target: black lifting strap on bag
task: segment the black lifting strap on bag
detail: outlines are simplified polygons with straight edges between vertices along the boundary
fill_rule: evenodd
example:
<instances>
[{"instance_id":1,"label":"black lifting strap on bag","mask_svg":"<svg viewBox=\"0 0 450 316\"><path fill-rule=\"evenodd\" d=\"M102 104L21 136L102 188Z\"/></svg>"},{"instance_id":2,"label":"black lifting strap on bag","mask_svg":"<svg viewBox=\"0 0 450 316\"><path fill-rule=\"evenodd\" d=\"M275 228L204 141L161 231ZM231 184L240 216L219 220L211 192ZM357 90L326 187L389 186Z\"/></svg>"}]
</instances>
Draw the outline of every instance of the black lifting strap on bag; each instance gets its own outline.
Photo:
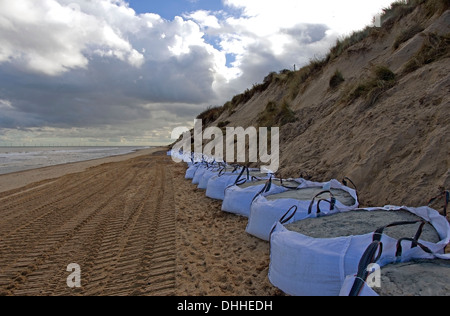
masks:
<instances>
[{"instance_id":1,"label":"black lifting strap on bag","mask_svg":"<svg viewBox=\"0 0 450 316\"><path fill-rule=\"evenodd\" d=\"M424 220L417 220L415 221L409 221L395 222L387 225L380 228L375 231L373 237L373 241L381 241L382 236L386 228L399 226L410 225L421 223L420 227L418 229L414 238L416 240L418 240L422 234L423 228L426 223Z\"/></svg>"},{"instance_id":2,"label":"black lifting strap on bag","mask_svg":"<svg viewBox=\"0 0 450 316\"><path fill-rule=\"evenodd\" d=\"M299 208L295 205L294 205L287 211L279 221L281 225L282 224L283 225L287 223L293 218L296 213L298 209ZM272 234L274 231L276 227L276 225L275 224L272 228L271 233L270 231L270 236L272 236ZM290 214L292 210L293 210L292 214Z\"/></svg>"},{"instance_id":3,"label":"black lifting strap on bag","mask_svg":"<svg viewBox=\"0 0 450 316\"><path fill-rule=\"evenodd\" d=\"M368 270L369 265L377 262L380 258L382 254L383 246L381 239L385 229L391 227L406 225L421 224L418 229L414 237L415 238L402 238L398 240L397 244L396 257L399 258L402 256L402 241L411 241L411 248L420 247L425 253L434 254L431 250L418 241L423 231L426 221L422 220L415 221L395 222L377 229L374 233L373 237L373 241L366 250L359 263L357 275L353 286L350 292L349 296L359 296L367 279L370 274ZM378 255L374 257L378 250L379 249Z\"/></svg>"},{"instance_id":4,"label":"black lifting strap on bag","mask_svg":"<svg viewBox=\"0 0 450 316\"><path fill-rule=\"evenodd\" d=\"M399 239L397 243L396 257L399 259L401 258L403 252L402 243L404 241L411 241L411 249L419 247L425 252L429 254L433 254L433 252L426 246L419 242L420 237L423 231L423 229L427 222L424 220L417 220L419 221L401 222L397 222L383 227L379 229L375 232L373 237L373 241L380 241L385 228L403 225L407 225L420 223L421 224L418 229L414 237L414 238L407 237Z\"/></svg>"},{"instance_id":5,"label":"black lifting strap on bag","mask_svg":"<svg viewBox=\"0 0 450 316\"><path fill-rule=\"evenodd\" d=\"M383 249L383 245L381 241L373 241L366 250L363 255L359 263L358 268L358 272L355 281L349 294L350 297L359 296L367 279L370 274L368 270L369 266L375 263L380 259Z\"/></svg>"},{"instance_id":6,"label":"black lifting strap on bag","mask_svg":"<svg viewBox=\"0 0 450 316\"><path fill-rule=\"evenodd\" d=\"M320 199L317 203L317 214L320 214L321 213L320 204L322 202L326 202L330 204L330 210L333 210L335 206L334 203L335 205L335 199L333 203L333 199L331 199L331 201L324 199Z\"/></svg>"},{"instance_id":7,"label":"black lifting strap on bag","mask_svg":"<svg viewBox=\"0 0 450 316\"><path fill-rule=\"evenodd\" d=\"M295 205L294 205L286 212L280 220L280 223L283 225L287 223L293 218L296 213L298 209L299 208ZM294 210L290 216L288 216L292 210Z\"/></svg>"},{"instance_id":8,"label":"black lifting strap on bag","mask_svg":"<svg viewBox=\"0 0 450 316\"><path fill-rule=\"evenodd\" d=\"M450 198L450 193L447 189L446 191L444 191L439 195L429 200L428 205L432 204L432 203L441 198L444 198L444 203L443 214L445 218L447 215L447 210Z\"/></svg>"},{"instance_id":9,"label":"black lifting strap on bag","mask_svg":"<svg viewBox=\"0 0 450 316\"><path fill-rule=\"evenodd\" d=\"M243 168L242 166L242 170L235 182L235 185L243 184L244 183L250 179L250 172L248 167L244 166ZM246 178L242 178L243 174L244 176L245 171L247 171L247 176ZM241 178L246 180L243 182L239 181L242 179Z\"/></svg>"},{"instance_id":10,"label":"black lifting strap on bag","mask_svg":"<svg viewBox=\"0 0 450 316\"><path fill-rule=\"evenodd\" d=\"M264 193L266 193L270 191L272 184L272 175L269 180L266 183L262 189L262 190L257 193L252 200L252 204L256 199L257 197Z\"/></svg>"},{"instance_id":11,"label":"black lifting strap on bag","mask_svg":"<svg viewBox=\"0 0 450 316\"><path fill-rule=\"evenodd\" d=\"M221 177L226 173L226 168L228 167L224 166L222 167L221 167L219 171L218 176Z\"/></svg>"},{"instance_id":12,"label":"black lifting strap on bag","mask_svg":"<svg viewBox=\"0 0 450 316\"><path fill-rule=\"evenodd\" d=\"M240 166L236 164L237 165L233 165L233 171L232 172L233 174L237 172L237 171L240 167Z\"/></svg>"},{"instance_id":13,"label":"black lifting strap on bag","mask_svg":"<svg viewBox=\"0 0 450 316\"><path fill-rule=\"evenodd\" d=\"M353 186L356 192L358 192L358 190L354 182L348 177L344 177L344 179L342 181L343 184L348 187L348 182L346 181L349 181Z\"/></svg>"},{"instance_id":14,"label":"black lifting strap on bag","mask_svg":"<svg viewBox=\"0 0 450 316\"><path fill-rule=\"evenodd\" d=\"M412 247L411 248L419 247L425 252L433 255L434 253L427 247L414 238L402 238L398 240L397 244L396 257L400 259L403 253L402 244L403 241L409 241L412 243Z\"/></svg>"},{"instance_id":15,"label":"black lifting strap on bag","mask_svg":"<svg viewBox=\"0 0 450 316\"><path fill-rule=\"evenodd\" d=\"M317 194L312 200L309 206L308 210L308 214L309 216L312 212L312 208L316 198L323 194L328 193L331 195L331 200L326 202L330 203L330 211L334 210L335 208L336 203L336 199L331 191L327 190L326 190ZM319 205L321 201L327 201L323 199L320 199L322 200L318 202L318 205L317 212L320 213L320 207Z\"/></svg>"}]
</instances>

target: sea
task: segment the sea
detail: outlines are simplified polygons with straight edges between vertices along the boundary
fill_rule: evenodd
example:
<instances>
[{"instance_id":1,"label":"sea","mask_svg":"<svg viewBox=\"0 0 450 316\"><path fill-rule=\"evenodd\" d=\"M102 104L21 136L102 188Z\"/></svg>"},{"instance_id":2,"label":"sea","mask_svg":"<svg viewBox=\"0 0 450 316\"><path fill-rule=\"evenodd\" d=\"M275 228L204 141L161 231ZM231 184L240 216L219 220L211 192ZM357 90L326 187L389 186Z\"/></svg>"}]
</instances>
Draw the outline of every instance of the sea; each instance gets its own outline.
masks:
<instances>
[{"instance_id":1,"label":"sea","mask_svg":"<svg viewBox=\"0 0 450 316\"><path fill-rule=\"evenodd\" d=\"M0 175L27 170L63 164L77 162L122 155L134 152L138 150L145 149L151 147L0 147Z\"/></svg>"}]
</instances>

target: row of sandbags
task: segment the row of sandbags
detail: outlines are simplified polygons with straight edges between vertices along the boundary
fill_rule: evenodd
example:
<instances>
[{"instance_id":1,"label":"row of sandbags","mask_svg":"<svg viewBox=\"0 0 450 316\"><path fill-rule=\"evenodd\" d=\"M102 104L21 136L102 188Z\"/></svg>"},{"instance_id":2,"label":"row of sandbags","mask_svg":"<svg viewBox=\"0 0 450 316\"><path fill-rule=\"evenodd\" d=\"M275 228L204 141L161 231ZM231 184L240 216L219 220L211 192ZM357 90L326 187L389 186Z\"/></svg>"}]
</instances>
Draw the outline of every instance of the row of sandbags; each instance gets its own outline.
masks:
<instances>
[{"instance_id":1,"label":"row of sandbags","mask_svg":"<svg viewBox=\"0 0 450 316\"><path fill-rule=\"evenodd\" d=\"M262 174L256 169L220 164L202 158L202 162L189 162L186 177L205 190L208 197L223 200L222 209L226 212L248 217L247 233L270 242L271 251L269 277L271 283L289 295L307 296L366 295L412 295L445 293L450 276L449 256L444 254L445 247L450 241L450 227L446 218L428 206L416 208L391 206L360 209L356 190L336 180L323 183L309 181L301 178L293 179L275 179L271 174ZM418 272L422 264L435 265L434 271L442 271L440 279L421 274L422 282L414 282L422 292L417 293L406 283L402 290L401 280L410 280L411 276L401 274L402 264L414 263ZM370 287L366 281L374 274L384 280L379 288ZM393 271L399 272L402 277L394 277L392 282L386 282L387 275L392 276ZM448 204L448 192L444 192L443 197ZM374 265L378 267L378 271L369 271ZM388 286L394 286L397 290L391 290ZM384 269L391 269L388 275Z\"/></svg>"}]
</instances>

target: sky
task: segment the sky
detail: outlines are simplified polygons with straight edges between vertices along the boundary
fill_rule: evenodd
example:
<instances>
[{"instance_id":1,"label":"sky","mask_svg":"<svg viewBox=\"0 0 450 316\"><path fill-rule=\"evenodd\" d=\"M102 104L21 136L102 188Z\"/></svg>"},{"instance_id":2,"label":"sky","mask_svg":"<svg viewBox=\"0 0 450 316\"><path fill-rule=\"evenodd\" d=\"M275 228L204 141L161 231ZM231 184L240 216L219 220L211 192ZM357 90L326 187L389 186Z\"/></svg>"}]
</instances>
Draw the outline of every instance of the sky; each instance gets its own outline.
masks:
<instances>
[{"instance_id":1,"label":"sky","mask_svg":"<svg viewBox=\"0 0 450 316\"><path fill-rule=\"evenodd\" d=\"M369 25L375 15L390 4L393 0L314 0L128 0L0 0L0 146L19 145L33 146L46 145L112 145L147 146L171 143L171 131L176 127L193 125L194 118L209 106L221 105L254 84L262 82L265 76L271 72L305 65L311 58L324 56L338 38Z\"/></svg>"},{"instance_id":2,"label":"sky","mask_svg":"<svg viewBox=\"0 0 450 316\"><path fill-rule=\"evenodd\" d=\"M127 3L139 14L145 13L152 12L156 13L166 20L173 20L174 17L178 15L179 16L185 13L193 12L201 10L206 11L216 12L224 9L224 7L221 0L168 0L164 1L144 0L131 0Z\"/></svg>"}]
</instances>

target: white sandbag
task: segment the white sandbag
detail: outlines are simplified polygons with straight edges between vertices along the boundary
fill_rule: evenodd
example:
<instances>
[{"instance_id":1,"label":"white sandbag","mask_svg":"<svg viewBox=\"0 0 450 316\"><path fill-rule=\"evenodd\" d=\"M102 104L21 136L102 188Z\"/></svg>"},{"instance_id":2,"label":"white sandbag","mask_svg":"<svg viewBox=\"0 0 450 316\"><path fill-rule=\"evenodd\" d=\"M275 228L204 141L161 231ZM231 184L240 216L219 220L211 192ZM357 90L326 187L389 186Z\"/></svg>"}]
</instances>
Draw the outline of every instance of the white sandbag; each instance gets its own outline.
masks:
<instances>
[{"instance_id":1,"label":"white sandbag","mask_svg":"<svg viewBox=\"0 0 450 316\"><path fill-rule=\"evenodd\" d=\"M201 164L203 165L200 165L194 175L192 182L192 184L198 185L202 178L204 173L207 171L208 167L206 164Z\"/></svg>"},{"instance_id":2,"label":"white sandbag","mask_svg":"<svg viewBox=\"0 0 450 316\"><path fill-rule=\"evenodd\" d=\"M398 261L404 262L422 258L429 259L435 256L427 253L420 247L413 247L413 243L407 240L402 243L401 255L397 257L398 251L398 240L380 232L357 235L349 234L345 236L332 238L319 238L309 237L307 232L303 234L289 230L278 221L271 235L271 259L269 271L269 279L273 285L290 295L309 296L334 296L339 295L347 276L354 275L358 272L358 265L366 249L375 241L381 241L383 245L383 252L377 262L381 267L390 263ZM446 218L442 216L436 211L428 207L414 208L387 206L383 208L370 208L363 211L408 212L429 223L438 235L439 242L430 242L419 238L418 241L433 253L443 255L445 247L450 242L450 226ZM323 219L324 221L333 218L337 219L341 215L350 215L355 212L333 215ZM352 226L349 226L351 232Z\"/></svg>"},{"instance_id":3,"label":"white sandbag","mask_svg":"<svg viewBox=\"0 0 450 316\"><path fill-rule=\"evenodd\" d=\"M200 166L199 162L194 164L191 164L188 168L185 175L185 179L192 180L194 177L197 170Z\"/></svg>"},{"instance_id":4,"label":"white sandbag","mask_svg":"<svg viewBox=\"0 0 450 316\"><path fill-rule=\"evenodd\" d=\"M200 180L199 181L197 189L206 190L208 185L208 181L213 177L219 174L219 172L221 172L224 167L222 166L216 166L208 168L204 171L204 172Z\"/></svg>"},{"instance_id":5,"label":"white sandbag","mask_svg":"<svg viewBox=\"0 0 450 316\"><path fill-rule=\"evenodd\" d=\"M229 186L234 184L236 180L239 176L239 174L229 172L221 175L216 175L211 178L208 182L207 188L206 191L206 196L212 199L219 200L223 200L224 198L224 194L225 188Z\"/></svg>"},{"instance_id":6,"label":"white sandbag","mask_svg":"<svg viewBox=\"0 0 450 316\"><path fill-rule=\"evenodd\" d=\"M172 156L173 159L179 160L187 163L191 162L191 153L184 153L181 151L174 151L172 150L167 153L167 154L171 156Z\"/></svg>"},{"instance_id":7,"label":"white sandbag","mask_svg":"<svg viewBox=\"0 0 450 316\"><path fill-rule=\"evenodd\" d=\"M248 218L250 215L251 204L258 194L264 189L268 189L266 193L269 194L274 194L281 193L287 190L286 186L294 188L298 188L305 180L301 179L290 179L282 181L275 179L270 182L270 187L265 187L268 183L267 180L248 181L242 184L237 184L227 187L224 193L224 197L222 207L222 211L246 217Z\"/></svg>"},{"instance_id":8,"label":"white sandbag","mask_svg":"<svg viewBox=\"0 0 450 316\"><path fill-rule=\"evenodd\" d=\"M290 223L308 218L312 218L320 216L324 216L340 212L345 212L351 210L356 209L359 205L356 191L348 187L343 185L338 180L331 180L330 182L322 183L307 181L303 181L301 185L295 190L286 190L283 192L275 194L262 194L255 199L252 204L246 232L263 240L269 241L270 233L275 223L291 208L295 206L297 210L295 214L290 220ZM347 203L336 197L330 197L330 193L324 193L316 197L314 196L324 191L343 192L347 194L352 200L351 204ZM307 191L306 197L287 196L290 194L302 193L302 190ZM328 205L323 204L325 198ZM317 209L320 203L320 213Z\"/></svg>"},{"instance_id":9,"label":"white sandbag","mask_svg":"<svg viewBox=\"0 0 450 316\"><path fill-rule=\"evenodd\" d=\"M260 171L260 169L248 168L244 167L244 169L239 170L239 172L230 173L226 173L214 176L209 180L206 193L207 197L218 200L224 200L225 196L225 191L227 187L232 186L238 182L243 181L248 181L265 180L269 179L269 175Z\"/></svg>"}]
</instances>

